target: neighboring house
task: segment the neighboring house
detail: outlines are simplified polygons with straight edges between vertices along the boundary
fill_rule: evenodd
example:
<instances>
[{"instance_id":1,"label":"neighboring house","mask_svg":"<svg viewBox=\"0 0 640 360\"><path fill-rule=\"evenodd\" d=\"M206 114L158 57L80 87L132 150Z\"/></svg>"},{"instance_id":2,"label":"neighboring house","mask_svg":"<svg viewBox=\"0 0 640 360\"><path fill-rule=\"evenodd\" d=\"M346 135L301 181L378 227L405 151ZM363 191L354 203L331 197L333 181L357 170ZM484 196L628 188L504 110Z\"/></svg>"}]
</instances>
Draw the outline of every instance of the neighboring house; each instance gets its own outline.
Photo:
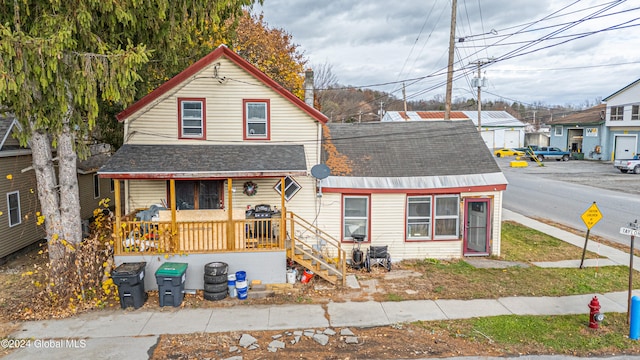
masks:
<instances>
[{"instance_id":1,"label":"neighboring house","mask_svg":"<svg viewBox=\"0 0 640 360\"><path fill-rule=\"evenodd\" d=\"M481 135L486 145L489 149L502 148L511 148L522 147L525 143L525 132L526 124L515 118L505 111L482 111L480 121ZM444 112L440 111L387 111L381 122L426 121L444 120ZM450 114L450 120L472 120L475 126L478 126L478 111L452 111Z\"/></svg>"},{"instance_id":2,"label":"neighboring house","mask_svg":"<svg viewBox=\"0 0 640 360\"><path fill-rule=\"evenodd\" d=\"M0 116L0 256L0 260L44 238L45 234L43 226L38 226L36 213L39 209L36 181L33 171L21 172L32 165L31 150L20 147L18 140L12 137L13 130L18 126L17 121L10 117L4 118Z\"/></svg>"},{"instance_id":3,"label":"neighboring house","mask_svg":"<svg viewBox=\"0 0 640 360\"><path fill-rule=\"evenodd\" d=\"M323 146L327 165L331 170L331 175L321 181L322 195L318 221L323 230L336 234L344 242L353 242L352 234L365 234L368 245L388 245L392 259L425 258L458 258L462 256L484 256L500 254L502 194L506 187L507 181L470 120L455 121L378 122L349 124L328 124Z\"/></svg>"},{"instance_id":4,"label":"neighboring house","mask_svg":"<svg viewBox=\"0 0 640 360\"><path fill-rule=\"evenodd\" d=\"M389 244L396 259L415 257L453 258L462 256L499 254L502 193L507 184L504 177L470 121L422 123L382 123L325 127L327 117L312 107L310 93L303 102L225 46L221 46L116 116L124 125L124 144L99 171L100 177L114 179L116 203L120 203L119 188L124 188L124 206L115 208L116 264L145 261L148 275L167 261L188 263L185 287L191 289L203 289L204 265L215 260L227 263L230 272L245 271L249 279L261 280L264 284L285 282L288 260L295 261L331 283L344 282L348 249L354 244L349 234L342 231L357 223L368 223L368 241L373 244ZM154 290L157 286L153 276L146 276L145 287ZM405 237L407 205L410 210L410 234ZM358 215L363 201L367 203L367 217ZM334 156L323 161L322 152ZM329 141L322 146L323 132ZM313 83L307 72L306 85ZM366 165L376 166L371 172ZM376 134L384 129L384 137Z\"/></svg>"},{"instance_id":5,"label":"neighboring house","mask_svg":"<svg viewBox=\"0 0 640 360\"><path fill-rule=\"evenodd\" d=\"M550 145L573 153L575 158L582 158L598 160L602 160L602 137L605 132L604 130L606 105L602 104L586 110L573 113L552 120L546 123L551 127L550 140Z\"/></svg>"},{"instance_id":6,"label":"neighboring house","mask_svg":"<svg viewBox=\"0 0 640 360\"><path fill-rule=\"evenodd\" d=\"M41 240L45 237L44 225L37 225L37 213L40 209L37 192L37 185L34 172L30 169L32 165L31 149L20 147L17 140L12 137L12 131L19 125L14 118L0 118L0 260L13 253ZM112 187L109 181L101 180L96 175L97 169L105 163L109 153L102 153L78 163L78 177L81 206L81 216L83 220L83 231L87 230L89 219L93 217L93 210L99 206L99 201L104 198L113 198Z\"/></svg>"},{"instance_id":7,"label":"neighboring house","mask_svg":"<svg viewBox=\"0 0 640 360\"><path fill-rule=\"evenodd\" d=\"M603 100L606 104L606 134L603 134L603 141L602 145L603 153L603 159L615 160L616 159L630 159L638 155L640 131L640 79L639 79L610 95Z\"/></svg>"}]
</instances>

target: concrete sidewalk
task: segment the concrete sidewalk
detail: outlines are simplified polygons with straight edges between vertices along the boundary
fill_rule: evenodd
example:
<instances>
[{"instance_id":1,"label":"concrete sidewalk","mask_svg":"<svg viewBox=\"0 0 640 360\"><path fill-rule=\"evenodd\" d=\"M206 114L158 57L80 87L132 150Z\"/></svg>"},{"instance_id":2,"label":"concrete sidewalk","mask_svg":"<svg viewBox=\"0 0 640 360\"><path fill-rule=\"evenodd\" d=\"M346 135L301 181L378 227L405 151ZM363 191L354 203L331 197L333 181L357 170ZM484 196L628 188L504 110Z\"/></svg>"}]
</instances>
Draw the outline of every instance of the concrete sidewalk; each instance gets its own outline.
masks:
<instances>
[{"instance_id":1,"label":"concrete sidewalk","mask_svg":"<svg viewBox=\"0 0 640 360\"><path fill-rule=\"evenodd\" d=\"M328 303L325 310L322 305L239 306L231 308L195 309L162 308L157 311L116 310L84 314L68 319L25 322L12 337L22 339L38 339L45 345L44 339L55 339L48 348L35 344L30 349L21 349L7 356L6 359L30 359L44 357L51 359L125 357L129 359L147 359L147 350L154 345L161 334L213 333L233 331L287 330L318 328L373 327L405 322L442 320L504 315L540 315L587 314L587 305L594 295L598 296L603 312L626 312L627 292L615 293L582 295L559 297L508 297L496 299L458 300L421 300L394 302L360 302ZM63 339L86 339L84 345L80 343L67 343Z\"/></svg>"},{"instance_id":2,"label":"concrete sidewalk","mask_svg":"<svg viewBox=\"0 0 640 360\"><path fill-rule=\"evenodd\" d=\"M12 337L18 339L32 339L30 348L22 348L8 355L5 359L30 359L37 358L58 359L89 358L110 358L147 359L160 334L214 333L233 331L290 330L317 328L374 327L421 320L428 321L503 315L541 315L588 314L587 304L597 295L604 313L618 312L623 313L627 311L628 292L620 292L557 297L508 297L496 299L458 300L420 300L396 302L331 302L325 305L291 305L257 306L239 305L231 308L191 309L159 308L155 311L127 310L102 311L81 315L67 319L24 322ZM584 243L584 238L508 211L504 210L504 220L512 220L581 247ZM592 242L587 249L608 257L613 264L628 265L629 255L613 248ZM83 342L66 341L66 339L82 339ZM634 265L640 265L640 260L634 260ZM565 265L576 266L575 261ZM567 359L572 357L548 357Z\"/></svg>"}]
</instances>

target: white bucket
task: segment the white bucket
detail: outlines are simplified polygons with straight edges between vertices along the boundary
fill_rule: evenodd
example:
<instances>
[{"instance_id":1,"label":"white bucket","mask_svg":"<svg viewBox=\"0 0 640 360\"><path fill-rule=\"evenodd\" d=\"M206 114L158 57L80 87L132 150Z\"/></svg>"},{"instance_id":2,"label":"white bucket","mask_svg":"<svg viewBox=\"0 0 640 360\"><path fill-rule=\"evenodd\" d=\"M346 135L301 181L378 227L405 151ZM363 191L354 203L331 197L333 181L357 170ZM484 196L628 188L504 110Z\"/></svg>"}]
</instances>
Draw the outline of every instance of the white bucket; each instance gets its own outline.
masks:
<instances>
[{"instance_id":1,"label":"white bucket","mask_svg":"<svg viewBox=\"0 0 640 360\"><path fill-rule=\"evenodd\" d=\"M295 272L292 270L288 270L286 275L287 283L291 284L295 284L296 280L296 272Z\"/></svg>"}]
</instances>

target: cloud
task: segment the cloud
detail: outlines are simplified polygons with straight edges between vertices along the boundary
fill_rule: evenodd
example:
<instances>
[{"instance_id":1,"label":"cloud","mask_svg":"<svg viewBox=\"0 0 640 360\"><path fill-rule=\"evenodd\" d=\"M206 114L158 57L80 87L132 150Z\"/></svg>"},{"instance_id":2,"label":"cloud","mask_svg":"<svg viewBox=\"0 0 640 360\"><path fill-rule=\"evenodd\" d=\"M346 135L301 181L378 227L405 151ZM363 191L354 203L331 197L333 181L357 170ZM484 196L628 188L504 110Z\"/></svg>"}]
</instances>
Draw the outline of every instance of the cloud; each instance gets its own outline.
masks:
<instances>
[{"instance_id":1,"label":"cloud","mask_svg":"<svg viewBox=\"0 0 640 360\"><path fill-rule=\"evenodd\" d=\"M483 0L458 3L456 34L456 80L454 84L460 96L473 97L476 89L469 87L469 79L476 76L476 62L494 59L484 70L496 94L523 102L541 102L549 104L581 103L595 97L604 97L637 79L640 72L640 34L638 30L640 10L622 2L606 11L604 7L615 4L592 0L578 2L546 0L524 1ZM425 79L407 87L408 94L427 99L444 94L450 27L450 2L368 0L364 2L329 0L265 0L264 6L254 6L254 12L263 12L267 23L290 33L311 64L329 63L341 84L361 86L391 82L399 82L377 90L391 91L400 89L402 82L421 77ZM605 29L626 23L629 27L613 31ZM491 95L482 97L489 101Z\"/></svg>"}]
</instances>

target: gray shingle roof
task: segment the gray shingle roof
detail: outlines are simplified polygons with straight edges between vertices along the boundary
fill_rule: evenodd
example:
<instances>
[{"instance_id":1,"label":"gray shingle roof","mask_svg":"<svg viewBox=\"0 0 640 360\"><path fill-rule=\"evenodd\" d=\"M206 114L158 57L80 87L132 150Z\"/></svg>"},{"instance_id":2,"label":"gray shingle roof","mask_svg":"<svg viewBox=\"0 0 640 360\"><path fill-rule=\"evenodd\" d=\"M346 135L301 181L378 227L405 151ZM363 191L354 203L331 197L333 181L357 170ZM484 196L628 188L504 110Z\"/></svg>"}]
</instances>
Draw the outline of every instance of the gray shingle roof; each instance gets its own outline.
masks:
<instances>
[{"instance_id":1,"label":"gray shingle roof","mask_svg":"<svg viewBox=\"0 0 640 360\"><path fill-rule=\"evenodd\" d=\"M501 171L473 123L467 120L457 121L387 122L357 123L353 124L327 124L330 132L331 142L339 153L347 158L352 171L346 176L369 177L412 177L500 173ZM328 153L325 145L323 158L326 162ZM331 175L340 175L334 168Z\"/></svg>"},{"instance_id":2,"label":"gray shingle roof","mask_svg":"<svg viewBox=\"0 0 640 360\"><path fill-rule=\"evenodd\" d=\"M294 173L301 174L307 170L303 145L135 145L127 144L122 146L100 170L100 174L125 176L135 174L141 177L191 177L206 176L210 177L243 176L243 174L271 176L278 176Z\"/></svg>"}]
</instances>

